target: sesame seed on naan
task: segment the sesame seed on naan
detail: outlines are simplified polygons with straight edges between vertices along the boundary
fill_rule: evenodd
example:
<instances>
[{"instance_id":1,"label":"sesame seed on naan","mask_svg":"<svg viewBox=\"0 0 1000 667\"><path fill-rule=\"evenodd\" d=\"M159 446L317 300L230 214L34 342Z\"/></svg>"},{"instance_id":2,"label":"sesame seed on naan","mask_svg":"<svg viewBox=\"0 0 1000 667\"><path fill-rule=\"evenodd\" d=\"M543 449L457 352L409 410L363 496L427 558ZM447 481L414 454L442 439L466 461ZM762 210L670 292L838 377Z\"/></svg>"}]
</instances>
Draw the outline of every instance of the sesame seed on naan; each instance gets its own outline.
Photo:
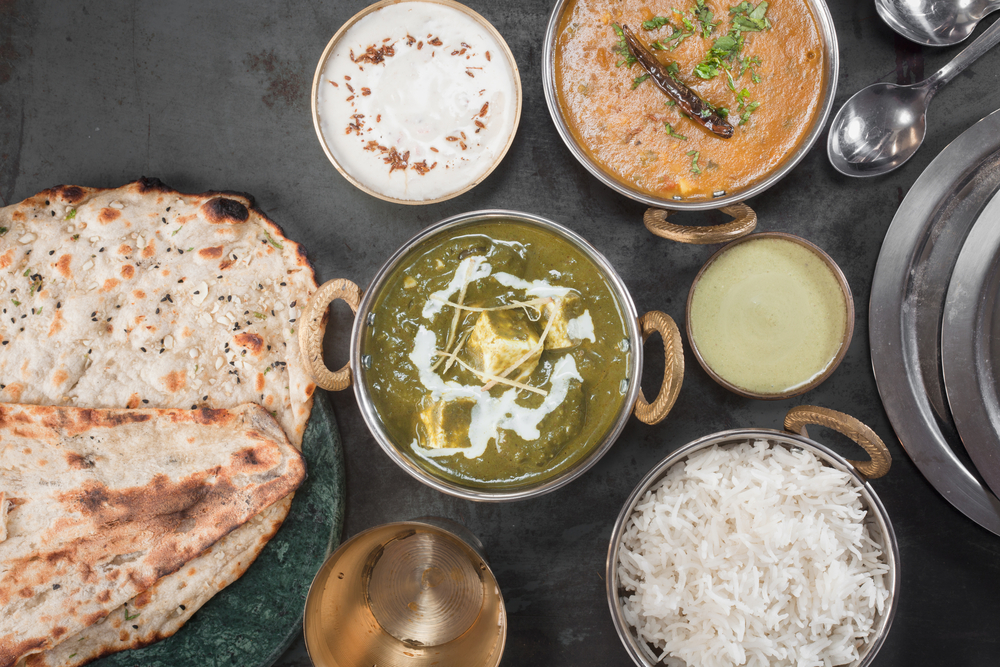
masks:
<instances>
[{"instance_id":1,"label":"sesame seed on naan","mask_svg":"<svg viewBox=\"0 0 1000 667\"><path fill-rule=\"evenodd\" d=\"M318 285L303 250L260 211L248 195L230 193L182 194L153 179L143 179L112 190L59 185L0 211L0 402L108 408L232 408L245 402L256 402L272 413L294 445L300 447L315 387L301 362L296 331L298 314ZM203 589L217 591L240 576L283 520L292 501L289 495L218 542L211 550L132 601L146 606L139 629L129 628L127 640L96 625L74 637L82 649L55 662L54 650L34 656L31 664L72 666L123 648L144 645L175 632L206 599ZM123 611L119 608L103 622L113 622Z\"/></svg>"}]
</instances>

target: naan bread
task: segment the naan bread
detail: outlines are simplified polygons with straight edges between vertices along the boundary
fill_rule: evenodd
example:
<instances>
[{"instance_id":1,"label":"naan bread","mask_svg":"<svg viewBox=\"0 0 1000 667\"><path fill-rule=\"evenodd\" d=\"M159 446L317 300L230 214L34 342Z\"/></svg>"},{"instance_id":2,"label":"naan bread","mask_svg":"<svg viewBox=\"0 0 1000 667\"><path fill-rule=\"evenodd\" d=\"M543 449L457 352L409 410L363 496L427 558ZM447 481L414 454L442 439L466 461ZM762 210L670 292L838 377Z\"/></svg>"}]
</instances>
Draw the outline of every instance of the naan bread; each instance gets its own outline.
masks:
<instances>
[{"instance_id":1,"label":"naan bread","mask_svg":"<svg viewBox=\"0 0 1000 667\"><path fill-rule=\"evenodd\" d=\"M8 515L8 536L0 548L0 667L14 666L22 657L43 651L89 626L203 552L216 541L298 487L305 475L304 461L272 417L260 406L248 403L234 410L108 410L0 404L0 487L13 506Z\"/></svg>"},{"instance_id":2,"label":"naan bread","mask_svg":"<svg viewBox=\"0 0 1000 667\"><path fill-rule=\"evenodd\" d=\"M230 193L181 194L154 180L144 179L110 191L62 185L0 210L0 292L6 300L0 307L0 401L95 407L232 407L248 401L260 403L276 417L292 443L300 447L315 387L301 363L295 326L299 311L316 288L315 277L300 246L285 238L278 227L254 207L252 197ZM34 656L36 664L69 667L109 653L150 643L174 633L210 596L240 576L279 527L290 507L290 495L226 537L180 572L167 577L133 602L144 607L141 624L131 621L125 635L116 629L129 614L124 608L72 639L78 649Z\"/></svg>"}]
</instances>

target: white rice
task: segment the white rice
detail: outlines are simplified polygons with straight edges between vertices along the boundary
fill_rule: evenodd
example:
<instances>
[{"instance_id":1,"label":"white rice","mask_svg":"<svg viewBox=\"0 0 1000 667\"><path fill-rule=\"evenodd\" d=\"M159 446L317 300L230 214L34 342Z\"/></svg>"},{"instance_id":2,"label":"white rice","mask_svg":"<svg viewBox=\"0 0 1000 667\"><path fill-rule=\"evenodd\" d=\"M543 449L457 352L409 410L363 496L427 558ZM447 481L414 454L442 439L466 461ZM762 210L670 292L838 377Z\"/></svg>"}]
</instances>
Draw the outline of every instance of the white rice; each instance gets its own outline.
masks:
<instances>
[{"instance_id":1,"label":"white rice","mask_svg":"<svg viewBox=\"0 0 1000 667\"><path fill-rule=\"evenodd\" d=\"M889 599L883 578L889 573L880 546L869 537L859 490L848 474L827 466L812 453L758 441L701 450L675 466L641 498L625 526L618 566L619 584L632 594L622 598L625 619L634 628L649 659L677 665L676 658L696 667L761 666L827 667L851 663L873 633L876 614L882 614Z\"/></svg>"}]
</instances>

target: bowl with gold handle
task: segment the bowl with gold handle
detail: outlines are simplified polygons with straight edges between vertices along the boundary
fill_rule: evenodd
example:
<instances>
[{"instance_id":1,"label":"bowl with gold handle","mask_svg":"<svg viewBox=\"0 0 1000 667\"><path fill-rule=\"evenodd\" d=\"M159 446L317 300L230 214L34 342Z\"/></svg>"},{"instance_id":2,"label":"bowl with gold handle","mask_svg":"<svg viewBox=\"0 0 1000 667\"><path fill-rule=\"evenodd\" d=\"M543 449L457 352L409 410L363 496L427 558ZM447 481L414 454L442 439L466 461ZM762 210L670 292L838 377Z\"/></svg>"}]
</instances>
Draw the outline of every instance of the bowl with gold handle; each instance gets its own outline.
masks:
<instances>
[{"instance_id":1,"label":"bowl with gold handle","mask_svg":"<svg viewBox=\"0 0 1000 667\"><path fill-rule=\"evenodd\" d=\"M352 385L367 426L386 454L411 476L442 492L473 500L514 500L537 496L564 486L593 466L614 443L632 414L649 425L665 419L680 391L684 368L680 332L671 317L656 310L639 317L627 288L605 256L575 232L550 220L523 212L491 210L456 215L424 229L388 259L364 293L347 279L327 282L312 296L300 319L299 342L310 372L319 386L338 391ZM337 372L329 371L322 358L322 326L329 304L340 298L355 311L349 363ZM664 345L665 371L658 396L651 403L642 395L643 341L654 332L660 334Z\"/></svg>"}]
</instances>

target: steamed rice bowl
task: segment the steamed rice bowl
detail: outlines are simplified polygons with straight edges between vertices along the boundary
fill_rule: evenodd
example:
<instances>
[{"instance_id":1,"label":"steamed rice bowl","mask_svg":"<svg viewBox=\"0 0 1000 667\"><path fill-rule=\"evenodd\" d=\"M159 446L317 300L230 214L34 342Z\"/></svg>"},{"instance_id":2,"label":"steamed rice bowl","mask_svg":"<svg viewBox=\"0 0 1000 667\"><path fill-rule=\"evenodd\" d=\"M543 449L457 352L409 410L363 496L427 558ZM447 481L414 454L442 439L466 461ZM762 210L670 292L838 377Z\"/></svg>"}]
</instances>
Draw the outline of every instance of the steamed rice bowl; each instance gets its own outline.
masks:
<instances>
[{"instance_id":1,"label":"steamed rice bowl","mask_svg":"<svg viewBox=\"0 0 1000 667\"><path fill-rule=\"evenodd\" d=\"M716 445L697 451L673 466L637 503L625 526L618 555L618 574L623 614L649 661L705 667L796 665L802 667L842 665L857 661L861 649L875 636L877 619L889 608L888 567L883 547L870 536L861 494L851 475L826 465L813 452L756 441L721 447Z\"/></svg>"}]
</instances>

